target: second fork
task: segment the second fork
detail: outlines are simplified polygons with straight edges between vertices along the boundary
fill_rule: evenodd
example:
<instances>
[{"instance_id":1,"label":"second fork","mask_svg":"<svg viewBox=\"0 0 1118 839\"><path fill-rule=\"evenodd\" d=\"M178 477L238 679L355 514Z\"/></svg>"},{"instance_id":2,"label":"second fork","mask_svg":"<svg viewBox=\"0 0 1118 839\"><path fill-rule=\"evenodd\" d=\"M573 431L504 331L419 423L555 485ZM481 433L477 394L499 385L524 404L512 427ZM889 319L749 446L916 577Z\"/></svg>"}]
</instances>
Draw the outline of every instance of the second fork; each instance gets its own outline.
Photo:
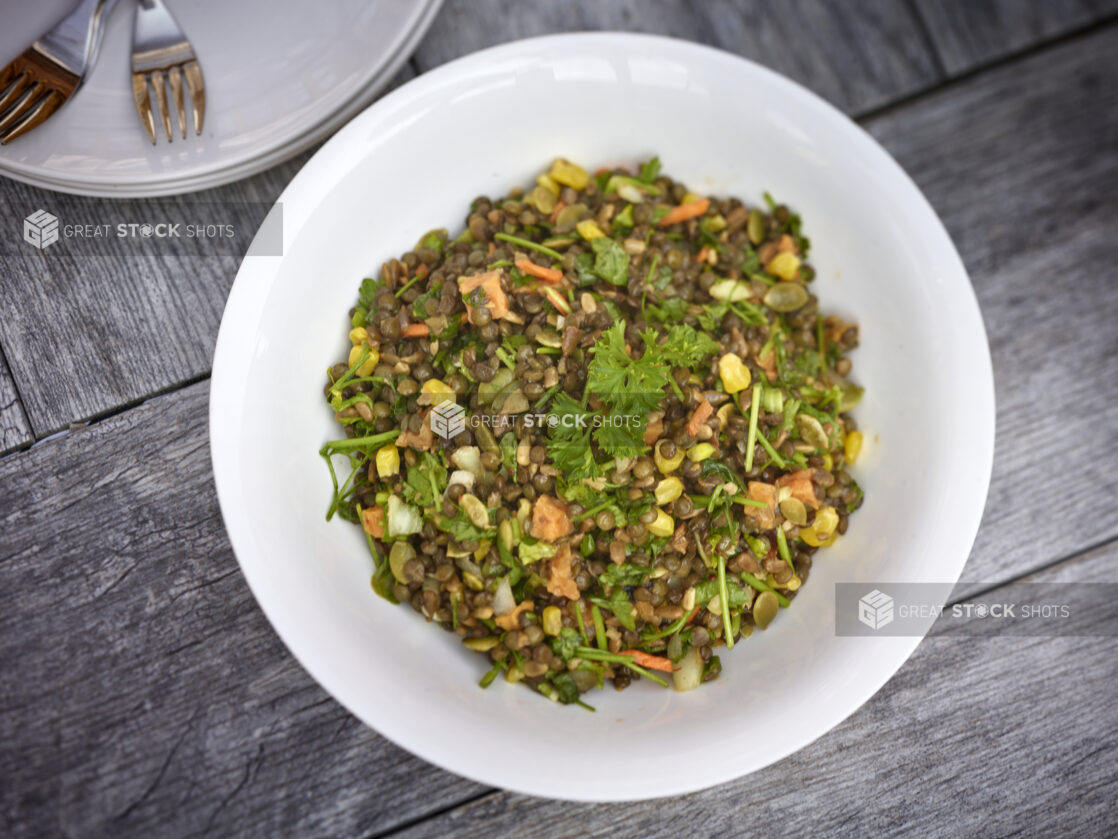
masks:
<instances>
[{"instance_id":1,"label":"second fork","mask_svg":"<svg viewBox=\"0 0 1118 839\"><path fill-rule=\"evenodd\" d=\"M155 117L150 99L153 94L168 142L173 140L171 117L168 106L166 86L170 88L183 140L186 136L186 120L183 85L190 94L194 133L200 136L204 119L205 97L202 71L189 41L161 0L139 0L136 13L131 64L133 94L138 113L152 143L156 143Z\"/></svg>"}]
</instances>

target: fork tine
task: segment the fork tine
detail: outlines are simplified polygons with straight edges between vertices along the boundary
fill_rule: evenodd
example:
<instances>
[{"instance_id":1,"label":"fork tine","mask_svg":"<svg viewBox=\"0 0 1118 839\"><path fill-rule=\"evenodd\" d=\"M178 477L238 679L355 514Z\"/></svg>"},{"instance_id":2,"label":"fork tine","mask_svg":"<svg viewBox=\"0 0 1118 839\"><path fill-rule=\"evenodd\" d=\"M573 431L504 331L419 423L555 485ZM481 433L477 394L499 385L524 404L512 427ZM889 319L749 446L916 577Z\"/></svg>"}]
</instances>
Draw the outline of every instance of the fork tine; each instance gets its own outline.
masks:
<instances>
[{"instance_id":1,"label":"fork tine","mask_svg":"<svg viewBox=\"0 0 1118 839\"><path fill-rule=\"evenodd\" d=\"M169 113L166 98L166 93L163 73L159 70L155 70L150 73L150 79L156 102L158 106L167 138L169 142L173 142L173 138Z\"/></svg>"},{"instance_id":2,"label":"fork tine","mask_svg":"<svg viewBox=\"0 0 1118 839\"><path fill-rule=\"evenodd\" d=\"M134 101L141 120L153 145L156 143L154 121L147 82L145 76L141 73L132 73L132 84Z\"/></svg>"},{"instance_id":3,"label":"fork tine","mask_svg":"<svg viewBox=\"0 0 1118 839\"><path fill-rule=\"evenodd\" d=\"M168 79L177 113L182 139L186 140L186 126L183 94L182 75L178 66L171 66L168 71Z\"/></svg>"},{"instance_id":4,"label":"fork tine","mask_svg":"<svg viewBox=\"0 0 1118 839\"><path fill-rule=\"evenodd\" d=\"M18 58L0 69L0 92L6 89L15 78L18 72L22 73L22 71L17 71Z\"/></svg>"},{"instance_id":5,"label":"fork tine","mask_svg":"<svg viewBox=\"0 0 1118 839\"><path fill-rule=\"evenodd\" d=\"M20 74L11 85L0 99L0 114L17 102L26 91L32 86L33 82L30 74L25 72Z\"/></svg>"},{"instance_id":6,"label":"fork tine","mask_svg":"<svg viewBox=\"0 0 1118 839\"><path fill-rule=\"evenodd\" d=\"M192 60L183 65L186 82L192 101L193 120L196 136L201 134L204 117L205 105L205 94L203 76L198 60Z\"/></svg>"},{"instance_id":7,"label":"fork tine","mask_svg":"<svg viewBox=\"0 0 1118 839\"><path fill-rule=\"evenodd\" d=\"M11 126L18 124L29 111L34 107L47 91L46 86L42 83L36 83L32 89L0 119L0 133L4 132Z\"/></svg>"},{"instance_id":8,"label":"fork tine","mask_svg":"<svg viewBox=\"0 0 1118 839\"><path fill-rule=\"evenodd\" d=\"M40 100L38 105L18 124L5 134L0 137L0 146L30 131L47 120L67 99L57 91L52 91Z\"/></svg>"}]
</instances>

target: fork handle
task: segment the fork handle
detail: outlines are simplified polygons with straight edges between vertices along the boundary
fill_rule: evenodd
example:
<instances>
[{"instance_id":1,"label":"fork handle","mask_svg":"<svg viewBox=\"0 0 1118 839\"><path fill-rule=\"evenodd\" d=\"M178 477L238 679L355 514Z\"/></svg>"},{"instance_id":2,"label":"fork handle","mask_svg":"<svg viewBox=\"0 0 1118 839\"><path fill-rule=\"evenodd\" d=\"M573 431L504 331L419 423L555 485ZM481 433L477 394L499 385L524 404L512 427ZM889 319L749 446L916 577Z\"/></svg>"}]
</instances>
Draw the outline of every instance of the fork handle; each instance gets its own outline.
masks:
<instances>
[{"instance_id":1,"label":"fork handle","mask_svg":"<svg viewBox=\"0 0 1118 839\"><path fill-rule=\"evenodd\" d=\"M105 29L105 21L118 0L82 0L76 9L32 45L35 49L68 69L80 78L92 67L96 60Z\"/></svg>"}]
</instances>

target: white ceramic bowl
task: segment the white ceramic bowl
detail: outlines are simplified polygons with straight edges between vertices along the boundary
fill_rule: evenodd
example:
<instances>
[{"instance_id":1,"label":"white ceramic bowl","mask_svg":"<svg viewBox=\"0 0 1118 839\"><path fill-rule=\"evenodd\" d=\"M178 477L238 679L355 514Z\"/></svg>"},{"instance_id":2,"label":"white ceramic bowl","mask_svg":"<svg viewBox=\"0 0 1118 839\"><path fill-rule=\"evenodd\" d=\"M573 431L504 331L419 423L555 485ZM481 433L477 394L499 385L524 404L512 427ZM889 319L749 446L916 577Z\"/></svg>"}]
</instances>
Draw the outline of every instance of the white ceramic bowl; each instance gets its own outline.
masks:
<instances>
[{"instance_id":1,"label":"white ceramic bowl","mask_svg":"<svg viewBox=\"0 0 1118 839\"><path fill-rule=\"evenodd\" d=\"M737 777L776 761L824 734L872 696L915 650L919 637L835 637L834 602L836 582L957 581L981 518L992 463L994 416L992 373L983 325L965 269L935 212L899 166L863 131L818 97L771 71L719 51L669 39L623 34L581 34L515 42L455 61L402 87L363 112L319 151L284 191L284 256L246 258L230 294L216 349L211 392L211 437L216 483L230 538L253 593L294 656L340 703L392 741L442 767L478 781L542 796L583 800L637 799L688 792ZM683 695L646 683L587 696L598 712L554 705L521 686L477 687L484 661L405 607L392 607L370 591L371 561L358 527L324 520L330 485L317 448L338 431L320 397L326 368L346 351L345 318L361 279L433 227L461 228L471 198L526 184L557 155L588 166L637 161L659 153L666 171L699 191L758 201L765 188L803 214L823 305L862 325L853 377L868 389L856 415L868 444L854 471L866 492L866 503L835 547L818 555L806 589L770 628L725 652L721 679Z\"/></svg>"}]
</instances>

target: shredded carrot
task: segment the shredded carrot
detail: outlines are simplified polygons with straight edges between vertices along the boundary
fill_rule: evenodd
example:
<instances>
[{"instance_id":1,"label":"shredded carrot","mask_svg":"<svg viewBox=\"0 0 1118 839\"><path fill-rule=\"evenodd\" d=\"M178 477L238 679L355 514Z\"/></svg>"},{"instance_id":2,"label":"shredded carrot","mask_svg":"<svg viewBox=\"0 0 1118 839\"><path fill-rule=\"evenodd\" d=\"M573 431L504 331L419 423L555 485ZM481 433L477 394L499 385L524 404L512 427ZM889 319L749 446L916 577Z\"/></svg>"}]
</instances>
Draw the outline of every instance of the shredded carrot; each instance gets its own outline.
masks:
<instances>
[{"instance_id":1,"label":"shredded carrot","mask_svg":"<svg viewBox=\"0 0 1118 839\"><path fill-rule=\"evenodd\" d=\"M620 651L622 655L632 656L636 664L649 669L670 673L674 670L671 660L667 658L653 655L634 649Z\"/></svg>"},{"instance_id":2,"label":"shredded carrot","mask_svg":"<svg viewBox=\"0 0 1118 839\"><path fill-rule=\"evenodd\" d=\"M365 530L368 534L378 539L383 539L385 534L385 511L383 507L379 506L366 508L361 511L362 523Z\"/></svg>"},{"instance_id":3,"label":"shredded carrot","mask_svg":"<svg viewBox=\"0 0 1118 839\"><path fill-rule=\"evenodd\" d=\"M560 200L557 203L553 211L549 217L549 221L554 224L556 222L558 215L562 209L566 206L564 202Z\"/></svg>"},{"instance_id":4,"label":"shredded carrot","mask_svg":"<svg viewBox=\"0 0 1118 839\"><path fill-rule=\"evenodd\" d=\"M429 327L424 323L413 323L404 328L401 334L405 337L425 337L429 335Z\"/></svg>"},{"instance_id":5,"label":"shredded carrot","mask_svg":"<svg viewBox=\"0 0 1118 839\"><path fill-rule=\"evenodd\" d=\"M689 625L698 613L700 610L700 606L695 606L691 613L685 622L685 625Z\"/></svg>"},{"instance_id":6,"label":"shredded carrot","mask_svg":"<svg viewBox=\"0 0 1118 839\"><path fill-rule=\"evenodd\" d=\"M706 212L710 205L710 200L707 198L703 198L696 201L674 207L664 216L657 222L658 226L667 226L701 216Z\"/></svg>"},{"instance_id":7,"label":"shredded carrot","mask_svg":"<svg viewBox=\"0 0 1118 839\"><path fill-rule=\"evenodd\" d=\"M709 260L710 249L708 245L704 245L700 250L697 256L697 261L700 263L705 263Z\"/></svg>"},{"instance_id":8,"label":"shredded carrot","mask_svg":"<svg viewBox=\"0 0 1118 839\"><path fill-rule=\"evenodd\" d=\"M713 414L713 407L705 398L694 411L688 423L688 431L692 436L696 436L704 423Z\"/></svg>"},{"instance_id":9,"label":"shredded carrot","mask_svg":"<svg viewBox=\"0 0 1118 839\"><path fill-rule=\"evenodd\" d=\"M560 282L563 278L563 272L558 269L547 268L539 265L526 258L520 257L515 259L515 265L520 271L546 281L555 283Z\"/></svg>"},{"instance_id":10,"label":"shredded carrot","mask_svg":"<svg viewBox=\"0 0 1118 839\"><path fill-rule=\"evenodd\" d=\"M428 266L424 263L420 263L415 270L414 275L417 278L421 279L426 277L429 271Z\"/></svg>"},{"instance_id":11,"label":"shredded carrot","mask_svg":"<svg viewBox=\"0 0 1118 839\"><path fill-rule=\"evenodd\" d=\"M495 242L491 241L488 246L487 255L490 256L495 252L496 248Z\"/></svg>"},{"instance_id":12,"label":"shredded carrot","mask_svg":"<svg viewBox=\"0 0 1118 839\"><path fill-rule=\"evenodd\" d=\"M610 172L612 170L608 167L602 167L595 171L595 176L599 176L606 173Z\"/></svg>"}]
</instances>

